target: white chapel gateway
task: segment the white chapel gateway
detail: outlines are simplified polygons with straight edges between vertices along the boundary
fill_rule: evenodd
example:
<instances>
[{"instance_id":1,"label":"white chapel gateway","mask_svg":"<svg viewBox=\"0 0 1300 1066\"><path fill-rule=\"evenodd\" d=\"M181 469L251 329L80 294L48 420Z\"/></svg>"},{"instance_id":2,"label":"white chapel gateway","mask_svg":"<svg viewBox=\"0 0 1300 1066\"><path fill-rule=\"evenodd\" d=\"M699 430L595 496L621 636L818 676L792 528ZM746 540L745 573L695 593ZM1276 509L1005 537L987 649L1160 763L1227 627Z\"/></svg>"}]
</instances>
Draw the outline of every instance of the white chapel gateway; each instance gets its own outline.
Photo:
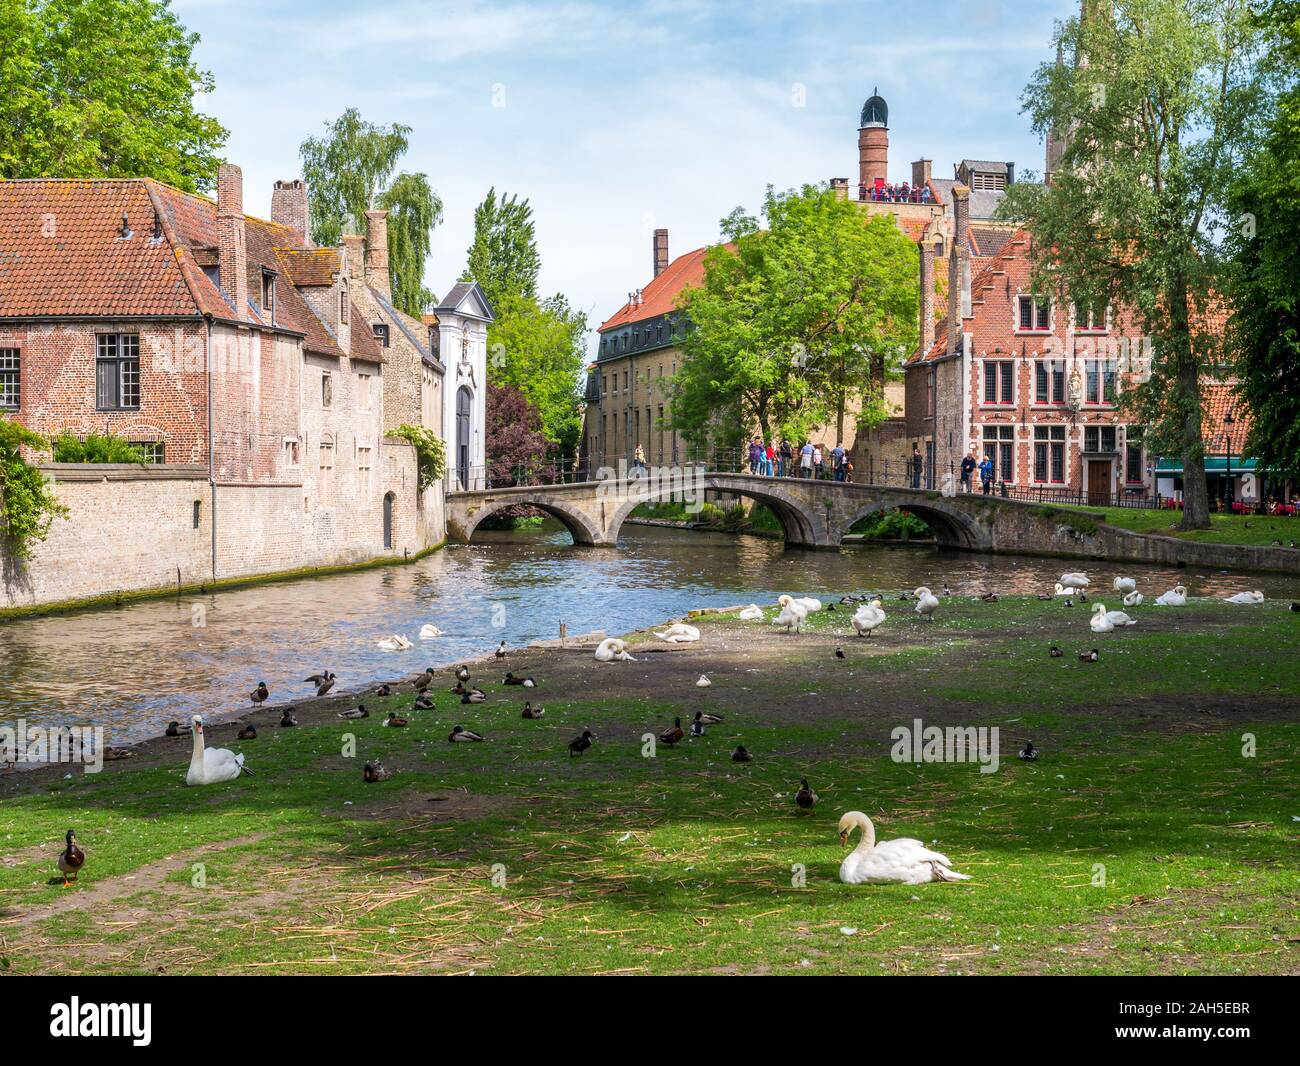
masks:
<instances>
[{"instance_id":1,"label":"white chapel gateway","mask_svg":"<svg viewBox=\"0 0 1300 1066\"><path fill-rule=\"evenodd\" d=\"M439 356L446 369L443 393L443 433L447 451L447 491L483 489L487 487L485 445L485 403L487 379L487 332L495 314L477 282L460 282L453 286L432 313L437 317L436 332Z\"/></svg>"}]
</instances>

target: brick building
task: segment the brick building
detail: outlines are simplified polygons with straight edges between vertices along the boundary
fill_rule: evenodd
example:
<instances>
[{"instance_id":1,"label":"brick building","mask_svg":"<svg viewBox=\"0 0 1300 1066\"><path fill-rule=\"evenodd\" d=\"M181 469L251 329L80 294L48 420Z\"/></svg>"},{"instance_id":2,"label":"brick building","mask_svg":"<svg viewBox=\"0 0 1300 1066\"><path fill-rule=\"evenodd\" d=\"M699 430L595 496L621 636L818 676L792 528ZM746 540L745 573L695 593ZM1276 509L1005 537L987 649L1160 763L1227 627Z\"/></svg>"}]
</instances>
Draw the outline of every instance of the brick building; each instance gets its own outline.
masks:
<instances>
[{"instance_id":1,"label":"brick building","mask_svg":"<svg viewBox=\"0 0 1300 1066\"><path fill-rule=\"evenodd\" d=\"M270 221L245 215L240 168L222 165L215 201L144 179L0 181L0 410L40 434L108 432L145 447L153 461L149 468L48 469L71 516L57 521L26 567L5 561L0 606L65 599L112 591L358 561L418 550L443 538L441 489L418 492L414 449L385 431L413 419L440 431L442 369L422 324L395 311L389 302L383 213L371 213L369 263L362 238L348 238L343 248L316 248L307 238L307 191L300 181L276 183ZM116 544L119 555L105 558L101 545Z\"/></svg>"}]
</instances>

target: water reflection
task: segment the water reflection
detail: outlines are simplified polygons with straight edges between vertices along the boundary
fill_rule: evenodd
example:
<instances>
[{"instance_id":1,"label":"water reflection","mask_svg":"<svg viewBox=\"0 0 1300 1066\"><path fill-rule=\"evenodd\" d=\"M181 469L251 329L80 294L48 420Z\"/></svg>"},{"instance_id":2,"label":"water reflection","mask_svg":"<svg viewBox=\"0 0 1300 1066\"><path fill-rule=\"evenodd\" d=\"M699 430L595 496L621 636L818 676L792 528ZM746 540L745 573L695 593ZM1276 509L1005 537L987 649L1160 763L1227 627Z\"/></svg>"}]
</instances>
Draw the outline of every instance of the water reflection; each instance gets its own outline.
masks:
<instances>
[{"instance_id":1,"label":"water reflection","mask_svg":"<svg viewBox=\"0 0 1300 1066\"><path fill-rule=\"evenodd\" d=\"M836 597L846 591L890 591L948 584L957 593L1033 594L1049 588L1063 570L1083 568L1103 587L1118 573L1136 576L1143 591L1157 594L1181 580L1197 595L1260 587L1269 596L1296 597L1300 583L1289 577L1245 576L1123 564L1078 565L1075 561L940 552L928 547L858 547L837 552L787 551L779 541L627 525L618 549L577 549L562 529L482 533L472 546L450 547L416 564L82 614L22 620L0 626L0 721L105 724L112 742L156 734L172 718L234 711L250 706L244 694L265 679L276 703L311 694L301 679L325 666L337 671L341 690L404 675L492 649L502 637L512 645L557 636L562 621L572 634L602 628L614 633L646 627L696 607L772 601L782 592ZM427 621L447 634L404 654L380 651L375 642L393 632L415 637Z\"/></svg>"}]
</instances>

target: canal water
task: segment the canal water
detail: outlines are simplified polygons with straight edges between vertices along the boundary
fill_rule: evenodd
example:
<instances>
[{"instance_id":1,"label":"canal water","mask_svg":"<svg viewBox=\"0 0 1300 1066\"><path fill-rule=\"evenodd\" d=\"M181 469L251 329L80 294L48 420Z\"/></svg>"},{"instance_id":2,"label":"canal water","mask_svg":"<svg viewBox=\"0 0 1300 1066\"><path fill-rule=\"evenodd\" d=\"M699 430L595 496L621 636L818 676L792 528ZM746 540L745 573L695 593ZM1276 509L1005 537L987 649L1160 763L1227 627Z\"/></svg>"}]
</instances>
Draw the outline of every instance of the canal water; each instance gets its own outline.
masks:
<instances>
[{"instance_id":1,"label":"canal water","mask_svg":"<svg viewBox=\"0 0 1300 1066\"><path fill-rule=\"evenodd\" d=\"M780 593L836 598L846 592L899 592L924 584L961 593L1033 594L1048 590L1064 570L1085 569L1096 586L1107 587L1116 574L1136 576L1143 591L1155 595L1181 581L1197 596L1259 588L1271 596L1300 597L1300 582L1293 578L1076 561L942 552L932 547L854 546L835 552L786 550L779 540L627 525L618 548L575 548L562 528L478 533L473 545L448 547L415 564L87 612L0 623L0 724L104 724L110 744L158 735L168 721L196 713L223 715L249 707L246 693L265 680L277 705L312 694L301 679L326 667L337 673L340 692L491 651L503 638L510 647L558 636L561 621L572 635L602 628L612 635L659 623L695 608L752 602L773 603ZM399 633L416 644L407 652L381 651L377 641ZM434 641L419 641L419 629L429 622L445 633Z\"/></svg>"}]
</instances>

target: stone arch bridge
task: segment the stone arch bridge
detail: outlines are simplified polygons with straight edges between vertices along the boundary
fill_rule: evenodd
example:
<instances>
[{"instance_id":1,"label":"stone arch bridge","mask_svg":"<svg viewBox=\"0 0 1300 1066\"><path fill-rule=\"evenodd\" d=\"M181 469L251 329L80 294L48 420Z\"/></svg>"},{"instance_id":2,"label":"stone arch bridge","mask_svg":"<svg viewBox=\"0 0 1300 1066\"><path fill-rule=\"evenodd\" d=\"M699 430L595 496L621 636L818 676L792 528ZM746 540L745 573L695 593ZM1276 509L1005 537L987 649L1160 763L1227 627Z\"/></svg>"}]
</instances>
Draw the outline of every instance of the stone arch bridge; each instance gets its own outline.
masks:
<instances>
[{"instance_id":1,"label":"stone arch bridge","mask_svg":"<svg viewBox=\"0 0 1300 1066\"><path fill-rule=\"evenodd\" d=\"M690 483L691 489L734 494L766 505L780 521L787 545L823 549L837 548L854 522L876 511L896 508L916 514L931 527L940 546L977 551L1005 551L1086 554L1079 543L1100 519L1076 512L1055 512L1040 505L979 494L946 497L935 491L731 473L700 472ZM453 541L468 543L482 520L510 506L535 507L561 521L579 545L613 546L624 522L639 504L670 500L682 487L630 478L452 493L447 496L448 535Z\"/></svg>"}]
</instances>

